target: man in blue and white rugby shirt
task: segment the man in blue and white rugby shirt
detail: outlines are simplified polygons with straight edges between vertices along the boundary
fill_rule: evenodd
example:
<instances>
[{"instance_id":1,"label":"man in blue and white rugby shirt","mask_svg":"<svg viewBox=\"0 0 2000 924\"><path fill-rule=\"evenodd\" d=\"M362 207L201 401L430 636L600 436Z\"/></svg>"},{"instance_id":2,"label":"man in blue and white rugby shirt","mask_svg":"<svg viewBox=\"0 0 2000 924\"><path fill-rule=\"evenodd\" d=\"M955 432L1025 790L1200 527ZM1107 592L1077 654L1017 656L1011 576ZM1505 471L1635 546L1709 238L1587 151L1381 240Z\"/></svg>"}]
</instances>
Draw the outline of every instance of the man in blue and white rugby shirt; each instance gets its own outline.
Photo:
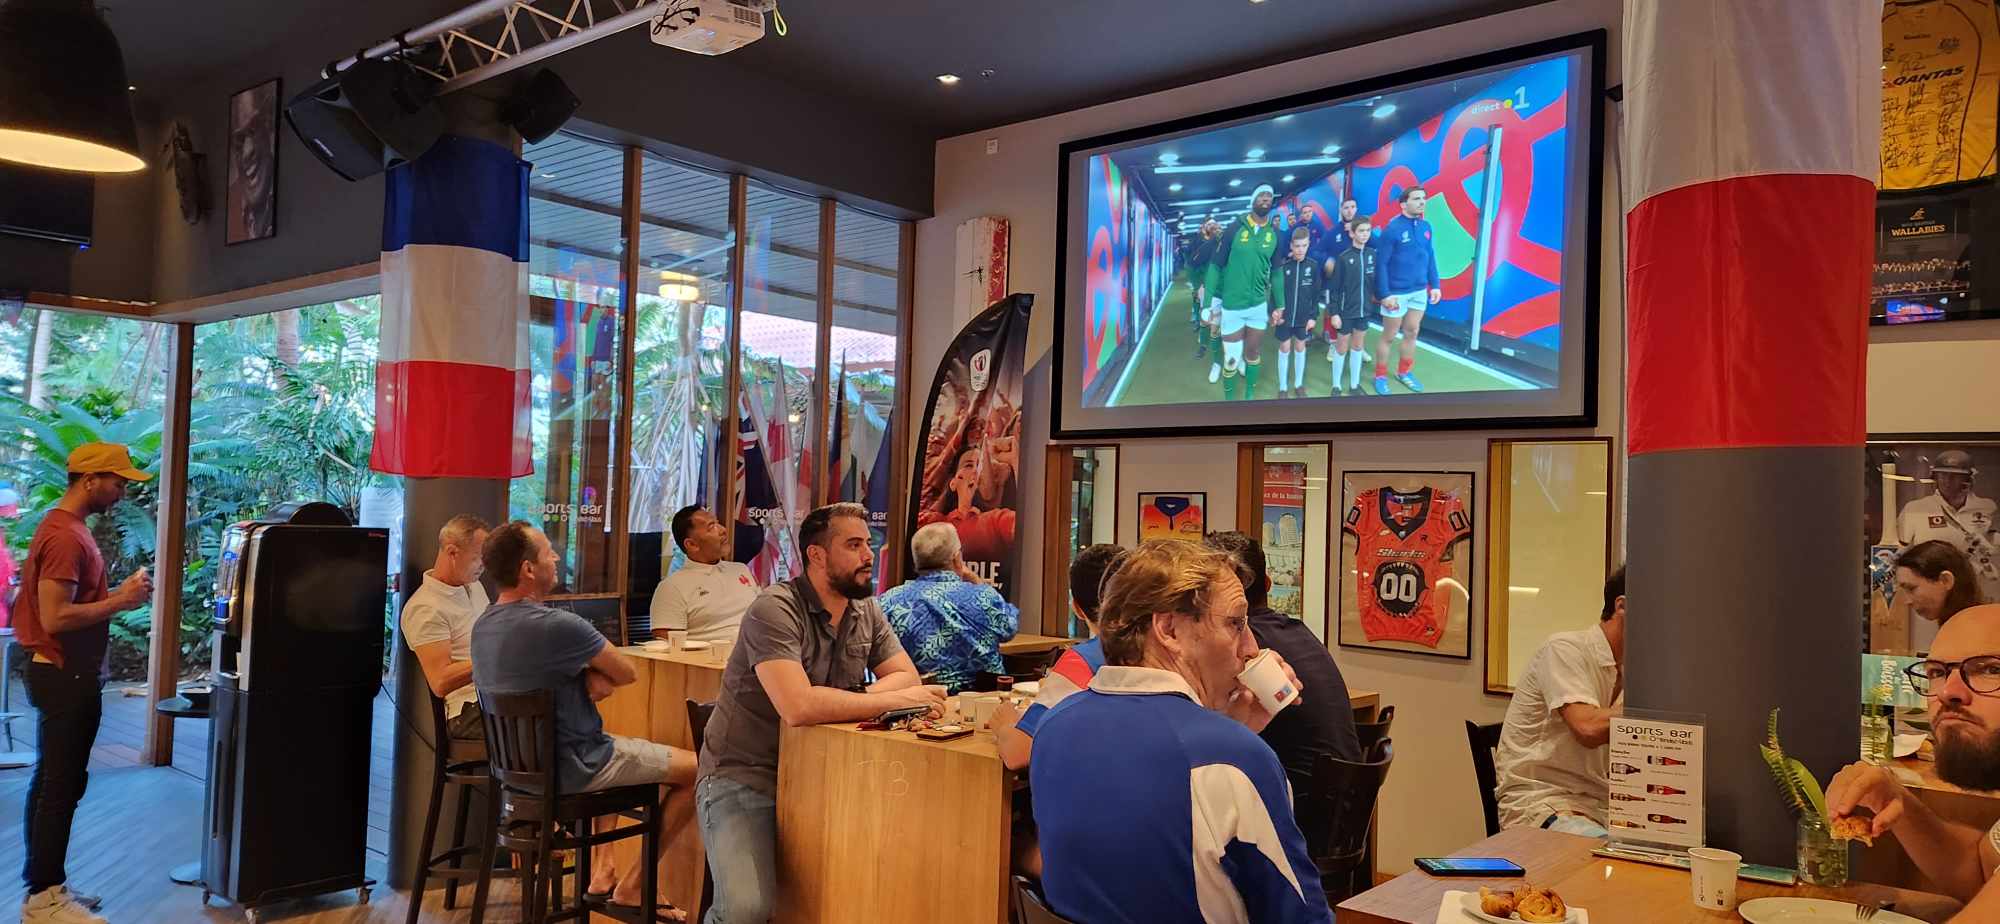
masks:
<instances>
[{"instance_id":1,"label":"man in blue and white rugby shirt","mask_svg":"<svg viewBox=\"0 0 2000 924\"><path fill-rule=\"evenodd\" d=\"M1330 924L1332 917L1291 806L1286 776L1277 756L1256 734L1272 718L1236 677L1258 650L1248 627L1246 597L1227 555L1192 543L1165 540L1145 543L1128 558L1105 588L1098 630L1106 662L1085 691L1066 698L1048 714L1036 735L1030 773L1043 860L1043 888L1053 911L1080 924L1146 924L1260 922Z\"/></svg>"}]
</instances>

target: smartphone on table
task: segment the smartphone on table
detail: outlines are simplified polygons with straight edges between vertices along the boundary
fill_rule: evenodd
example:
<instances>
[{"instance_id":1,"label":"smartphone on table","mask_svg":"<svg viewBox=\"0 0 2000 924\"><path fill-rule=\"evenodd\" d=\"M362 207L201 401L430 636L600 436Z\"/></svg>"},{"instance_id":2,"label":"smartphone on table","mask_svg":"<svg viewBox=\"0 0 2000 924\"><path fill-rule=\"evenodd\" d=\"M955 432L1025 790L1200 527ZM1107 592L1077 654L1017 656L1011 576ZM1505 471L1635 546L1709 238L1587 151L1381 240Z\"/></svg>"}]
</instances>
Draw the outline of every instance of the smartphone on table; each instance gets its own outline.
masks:
<instances>
[{"instance_id":1,"label":"smartphone on table","mask_svg":"<svg viewBox=\"0 0 2000 924\"><path fill-rule=\"evenodd\" d=\"M1525 875L1524 868L1510 860L1496 857L1479 858L1419 858L1414 861L1419 869L1430 875L1440 877L1470 877L1474 878L1521 877Z\"/></svg>"}]
</instances>

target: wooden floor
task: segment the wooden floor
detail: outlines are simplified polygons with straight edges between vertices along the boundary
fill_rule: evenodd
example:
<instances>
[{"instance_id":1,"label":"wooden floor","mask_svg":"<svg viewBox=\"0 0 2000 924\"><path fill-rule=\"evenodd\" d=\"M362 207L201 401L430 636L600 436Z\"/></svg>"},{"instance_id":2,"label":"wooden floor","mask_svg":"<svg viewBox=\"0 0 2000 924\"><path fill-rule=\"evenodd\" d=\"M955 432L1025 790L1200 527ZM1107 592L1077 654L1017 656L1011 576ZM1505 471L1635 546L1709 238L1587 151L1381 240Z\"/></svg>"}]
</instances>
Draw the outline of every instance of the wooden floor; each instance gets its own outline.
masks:
<instances>
[{"instance_id":1,"label":"wooden floor","mask_svg":"<svg viewBox=\"0 0 2000 924\"><path fill-rule=\"evenodd\" d=\"M181 720L178 724L173 767L139 767L138 758L144 735L145 698L106 690L104 717L92 759L90 784L75 821L67 870L73 887L106 899L100 913L116 924L169 924L243 921L242 911L220 899L203 909L200 889L173 884L166 873L176 865L195 859L201 830L208 726L204 720ZM353 891L262 908L259 919L314 924L405 921L406 897L378 884L368 905L360 905ZM376 696L367 861L370 876L385 884L388 809L396 712L386 693ZM18 873L24 861L21 822L29 769L0 770L0 920L9 920L23 897ZM486 921L509 922L520 919L514 884L496 881ZM441 891L431 891L421 921L441 924L470 921L463 891L459 910L443 911ZM16 748L32 747L34 721L23 690L15 684L9 708L31 716L15 723Z\"/></svg>"}]
</instances>

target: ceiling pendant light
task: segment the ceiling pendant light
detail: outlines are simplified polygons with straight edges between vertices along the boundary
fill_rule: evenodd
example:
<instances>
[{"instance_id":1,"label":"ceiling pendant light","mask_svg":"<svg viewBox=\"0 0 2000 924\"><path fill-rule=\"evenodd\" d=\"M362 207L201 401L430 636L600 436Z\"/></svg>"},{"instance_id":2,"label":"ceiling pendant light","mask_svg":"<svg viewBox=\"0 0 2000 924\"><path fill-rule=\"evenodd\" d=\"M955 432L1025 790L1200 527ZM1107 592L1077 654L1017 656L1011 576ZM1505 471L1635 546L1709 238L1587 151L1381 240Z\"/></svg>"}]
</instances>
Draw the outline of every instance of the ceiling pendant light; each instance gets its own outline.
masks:
<instances>
[{"instance_id":1,"label":"ceiling pendant light","mask_svg":"<svg viewBox=\"0 0 2000 924\"><path fill-rule=\"evenodd\" d=\"M122 54L115 35L89 0L0 0L0 160L51 168L97 173L126 173L143 170Z\"/></svg>"},{"instance_id":2,"label":"ceiling pendant light","mask_svg":"<svg viewBox=\"0 0 2000 924\"><path fill-rule=\"evenodd\" d=\"M700 279L691 274L674 271L660 271L660 278L662 283L659 289L660 298L684 304L697 302L701 297Z\"/></svg>"}]
</instances>

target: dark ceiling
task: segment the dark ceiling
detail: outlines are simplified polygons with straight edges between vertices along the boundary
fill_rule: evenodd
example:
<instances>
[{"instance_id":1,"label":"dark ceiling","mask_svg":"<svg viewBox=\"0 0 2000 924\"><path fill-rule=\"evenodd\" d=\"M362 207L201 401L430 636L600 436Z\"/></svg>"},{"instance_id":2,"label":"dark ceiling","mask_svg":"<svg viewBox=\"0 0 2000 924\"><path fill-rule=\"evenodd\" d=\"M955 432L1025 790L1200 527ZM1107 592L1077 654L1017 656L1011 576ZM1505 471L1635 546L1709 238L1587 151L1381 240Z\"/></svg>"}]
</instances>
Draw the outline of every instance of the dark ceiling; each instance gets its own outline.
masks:
<instances>
[{"instance_id":1,"label":"dark ceiling","mask_svg":"<svg viewBox=\"0 0 2000 924\"><path fill-rule=\"evenodd\" d=\"M832 94L880 115L943 137L1117 99L1534 4L1542 0L1035 0L788 0L779 7L790 28L730 55L735 62L812 91ZM361 21L394 20L412 28L467 4L461 0L107 0L106 12L123 43L132 80L142 92L227 69L231 63L310 32L321 37ZM358 47L389 37L370 33L351 38ZM964 78L955 86L943 86L934 77L947 72Z\"/></svg>"}]
</instances>

